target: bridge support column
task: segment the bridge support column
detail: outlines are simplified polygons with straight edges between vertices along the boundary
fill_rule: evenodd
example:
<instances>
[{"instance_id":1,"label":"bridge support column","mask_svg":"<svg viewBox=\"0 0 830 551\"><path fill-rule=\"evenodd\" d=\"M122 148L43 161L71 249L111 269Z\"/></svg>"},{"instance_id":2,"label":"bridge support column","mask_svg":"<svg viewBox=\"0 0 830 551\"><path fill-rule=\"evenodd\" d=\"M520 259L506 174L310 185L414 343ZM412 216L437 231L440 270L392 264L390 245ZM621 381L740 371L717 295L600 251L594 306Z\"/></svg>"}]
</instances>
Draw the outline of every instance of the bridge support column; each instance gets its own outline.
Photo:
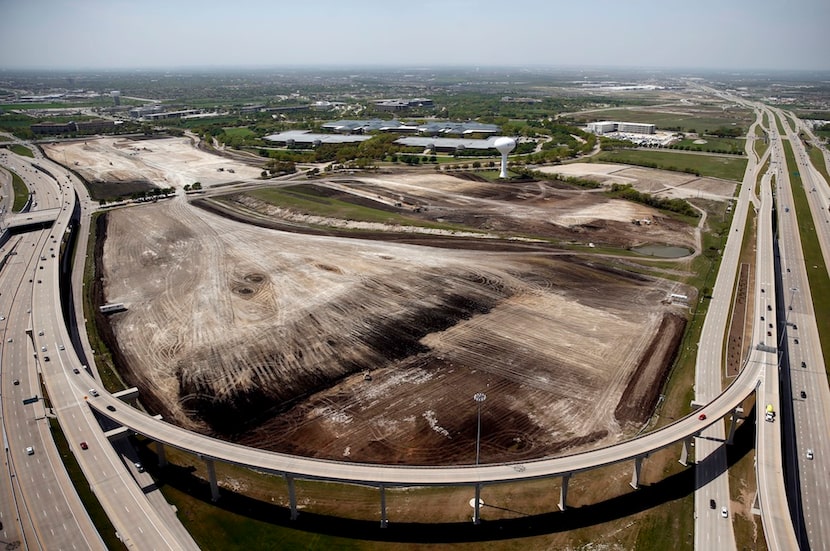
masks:
<instances>
[{"instance_id":1,"label":"bridge support column","mask_svg":"<svg viewBox=\"0 0 830 551\"><path fill-rule=\"evenodd\" d=\"M296 520L298 516L297 504L295 488L294 480L293 476L286 475L286 480L288 488L289 499L290 515L290 520Z\"/></svg>"},{"instance_id":2,"label":"bridge support column","mask_svg":"<svg viewBox=\"0 0 830 551\"><path fill-rule=\"evenodd\" d=\"M380 488L381 510L381 522L380 524L381 528L386 528L388 523L387 518L386 504L385 491L385 486L381 484L379 488Z\"/></svg>"},{"instance_id":3,"label":"bridge support column","mask_svg":"<svg viewBox=\"0 0 830 551\"><path fill-rule=\"evenodd\" d=\"M562 479L560 493L560 499L558 505L560 511L565 511L567 506L566 504L568 489L569 480L572 474L569 473L562 476Z\"/></svg>"},{"instance_id":4,"label":"bridge support column","mask_svg":"<svg viewBox=\"0 0 830 551\"><path fill-rule=\"evenodd\" d=\"M730 423L729 432L726 443L729 445L733 444L734 436L735 431L737 427L738 417L738 409L734 409L730 417Z\"/></svg>"},{"instance_id":5,"label":"bridge support column","mask_svg":"<svg viewBox=\"0 0 830 551\"><path fill-rule=\"evenodd\" d=\"M630 484L632 488L637 489L639 488L639 478L642 466L643 456L639 456L634 459L634 468L632 478Z\"/></svg>"},{"instance_id":6,"label":"bridge support column","mask_svg":"<svg viewBox=\"0 0 830 551\"><path fill-rule=\"evenodd\" d=\"M481 484L475 484L475 493L474 510L473 523L476 525L480 524L480 509L481 501L480 497L481 489Z\"/></svg>"},{"instance_id":7,"label":"bridge support column","mask_svg":"<svg viewBox=\"0 0 830 551\"><path fill-rule=\"evenodd\" d=\"M163 467L167 466L166 454L164 444L160 441L156 441L156 449L158 460L158 466Z\"/></svg>"},{"instance_id":8,"label":"bridge support column","mask_svg":"<svg viewBox=\"0 0 830 551\"><path fill-rule=\"evenodd\" d=\"M213 502L217 502L220 496L215 470L215 465L213 459L207 459L206 457L205 461L211 489L211 498Z\"/></svg>"},{"instance_id":9,"label":"bridge support column","mask_svg":"<svg viewBox=\"0 0 830 551\"><path fill-rule=\"evenodd\" d=\"M690 437L683 440L682 447L681 456L679 460L679 463L684 466L688 466L688 458L691 446L693 442L693 437Z\"/></svg>"}]
</instances>

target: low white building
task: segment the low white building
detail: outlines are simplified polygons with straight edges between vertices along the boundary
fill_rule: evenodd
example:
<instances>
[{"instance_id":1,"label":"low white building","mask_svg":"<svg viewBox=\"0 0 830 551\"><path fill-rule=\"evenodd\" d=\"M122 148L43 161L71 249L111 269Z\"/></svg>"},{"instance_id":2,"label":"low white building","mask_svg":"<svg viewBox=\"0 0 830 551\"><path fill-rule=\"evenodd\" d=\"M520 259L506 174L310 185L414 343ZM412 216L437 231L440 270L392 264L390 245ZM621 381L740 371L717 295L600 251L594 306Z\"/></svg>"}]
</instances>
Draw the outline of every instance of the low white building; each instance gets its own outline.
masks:
<instances>
[{"instance_id":1,"label":"low white building","mask_svg":"<svg viewBox=\"0 0 830 551\"><path fill-rule=\"evenodd\" d=\"M629 122L603 121L593 122L588 124L587 131L600 135L613 132L619 132L643 134L654 134L656 131L656 127L654 124Z\"/></svg>"},{"instance_id":2,"label":"low white building","mask_svg":"<svg viewBox=\"0 0 830 551\"><path fill-rule=\"evenodd\" d=\"M589 123L587 128L589 132L600 135L603 134L616 131L618 127L618 123L609 121L602 121L600 122L595 122Z\"/></svg>"}]
</instances>

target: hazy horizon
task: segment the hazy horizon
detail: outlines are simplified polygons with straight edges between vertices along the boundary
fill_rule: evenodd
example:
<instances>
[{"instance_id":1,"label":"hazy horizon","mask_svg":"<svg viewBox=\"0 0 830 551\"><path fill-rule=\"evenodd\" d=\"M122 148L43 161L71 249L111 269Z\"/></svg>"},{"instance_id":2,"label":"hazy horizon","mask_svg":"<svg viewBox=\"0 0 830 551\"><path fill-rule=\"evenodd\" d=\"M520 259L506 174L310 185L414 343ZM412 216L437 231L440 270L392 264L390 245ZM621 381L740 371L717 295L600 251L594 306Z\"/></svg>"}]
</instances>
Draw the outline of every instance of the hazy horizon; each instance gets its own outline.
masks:
<instances>
[{"instance_id":1,"label":"hazy horizon","mask_svg":"<svg viewBox=\"0 0 830 551\"><path fill-rule=\"evenodd\" d=\"M801 0L795 6L769 0L723 2L710 0L674 6L657 0L612 1L597 0L584 7L532 0L514 7L490 0L426 0L416 5L394 4L378 0L357 0L348 3L329 0L283 6L259 0L244 0L231 4L184 0L180 2L107 0L48 0L41 2L0 0L0 70L207 70L287 68L402 67L420 68L463 67L514 67L739 71L830 71L830 44L823 28L830 19L830 3L825 0Z\"/></svg>"}]
</instances>

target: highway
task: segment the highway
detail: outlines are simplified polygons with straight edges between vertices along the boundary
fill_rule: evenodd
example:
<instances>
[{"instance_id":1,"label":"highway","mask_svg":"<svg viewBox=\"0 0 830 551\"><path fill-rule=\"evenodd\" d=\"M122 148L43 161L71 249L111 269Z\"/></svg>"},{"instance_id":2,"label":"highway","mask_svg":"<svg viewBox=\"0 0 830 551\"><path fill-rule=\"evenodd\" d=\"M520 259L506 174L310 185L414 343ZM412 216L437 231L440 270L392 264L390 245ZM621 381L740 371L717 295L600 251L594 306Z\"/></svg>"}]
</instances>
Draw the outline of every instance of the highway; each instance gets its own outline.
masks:
<instances>
[{"instance_id":1,"label":"highway","mask_svg":"<svg viewBox=\"0 0 830 551\"><path fill-rule=\"evenodd\" d=\"M827 437L830 424L830 394L808 277L808 273L826 269L830 262L830 225L828 211L830 187L821 175L810 163L799 137L790 129L786 118L782 117L795 156L796 166L787 166L782 163L778 176L779 236L783 270L782 281L785 330L782 339L788 361L781 366L789 371L789 406L792 412L792 422L788 427L788 441L796 444L790 448L790 461L797 467L800 499L795 513L803 520L807 542L801 542L803 548L817 549L830 549L830 516L827 505L830 501L830 442ZM799 234L797 218L811 217L824 259L824 265L805 264ZM810 212L795 211L790 176L793 172L799 172L810 207ZM812 450L812 458L808 458L808 450ZM784 158L782 147L780 154Z\"/></svg>"},{"instance_id":2,"label":"highway","mask_svg":"<svg viewBox=\"0 0 830 551\"><path fill-rule=\"evenodd\" d=\"M30 284L37 290L29 300L30 312L25 324L32 328L29 354L38 353L39 368L50 397L51 404L67 439L90 485L116 528L118 535L128 548L151 549L197 549L196 545L166 503L160 504L157 490L151 501L141 488L151 483L146 474L140 476L141 486L137 484L132 472L122 459L104 435L94 415L85 404L85 392L65 382L82 366L70 343L60 307L58 279L58 256L53 258L51 249L57 250L74 208L75 195L73 187L38 173L45 181L32 185L49 186L50 192L38 187L38 200L55 197L53 207L60 207L60 215L52 228L27 233L43 237L32 248L37 267L32 267L29 277L36 273L38 278ZM7 160L21 176L35 173L27 159L6 152ZM61 167L43 158L37 158L35 162L59 178L65 172ZM89 524L98 541L91 543L78 542L76 549L104 548L100 538ZM79 501L72 509L71 515L81 519L88 516ZM26 342L25 329L21 329L20 343ZM60 549L61 545L46 545L44 549ZM88 444L87 451L80 448L82 440ZM3 385L8 384L8 377L3 372Z\"/></svg>"},{"instance_id":3,"label":"highway","mask_svg":"<svg viewBox=\"0 0 830 551\"><path fill-rule=\"evenodd\" d=\"M748 139L745 145L748 161L743 180L740 186L732 220L705 320L701 332L695 371L695 401L699 404L706 404L722 391L724 377L723 344L734 299L735 280L737 276L748 211L753 196L757 173L764 161L755 158L752 140ZM696 476L695 507L695 549L736 549L736 544L732 522L722 517L722 508L726 507L728 516L730 499L725 444L726 438L723 423L716 423L706 429L695 441ZM747 135L752 136L761 119L761 112L756 109L756 120L750 127Z\"/></svg>"},{"instance_id":4,"label":"highway","mask_svg":"<svg viewBox=\"0 0 830 551\"><path fill-rule=\"evenodd\" d=\"M27 549L105 549L103 543L69 479L50 432L43 400L24 406L23 399L43 395L38 373L43 354L37 354L26 331L31 327L31 305L42 251L52 259L49 249L54 247L46 229L10 237L2 248L6 261L0 273L0 303L5 320L0 323L2 330L2 358L0 362L3 427L6 469L1 477L9 480L11 493L4 495L3 524L5 542L17 540ZM13 168L37 193L39 208L59 210L61 200L53 186L47 192L48 178L20 158L2 151L0 163ZM31 446L33 454L26 453Z\"/></svg>"}]
</instances>

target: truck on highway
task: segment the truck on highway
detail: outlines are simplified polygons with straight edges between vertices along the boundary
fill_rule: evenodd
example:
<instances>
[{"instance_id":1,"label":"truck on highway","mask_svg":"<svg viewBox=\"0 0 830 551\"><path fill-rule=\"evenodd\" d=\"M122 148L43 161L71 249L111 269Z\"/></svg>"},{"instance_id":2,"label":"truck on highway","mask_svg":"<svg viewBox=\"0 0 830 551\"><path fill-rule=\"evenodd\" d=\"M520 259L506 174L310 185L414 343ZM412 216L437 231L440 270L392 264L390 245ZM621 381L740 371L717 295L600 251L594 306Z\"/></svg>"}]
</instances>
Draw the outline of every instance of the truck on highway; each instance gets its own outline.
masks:
<instances>
[{"instance_id":1,"label":"truck on highway","mask_svg":"<svg viewBox=\"0 0 830 551\"><path fill-rule=\"evenodd\" d=\"M765 421L769 422L773 422L775 417L775 413L774 408L771 404L767 404L765 414Z\"/></svg>"}]
</instances>

